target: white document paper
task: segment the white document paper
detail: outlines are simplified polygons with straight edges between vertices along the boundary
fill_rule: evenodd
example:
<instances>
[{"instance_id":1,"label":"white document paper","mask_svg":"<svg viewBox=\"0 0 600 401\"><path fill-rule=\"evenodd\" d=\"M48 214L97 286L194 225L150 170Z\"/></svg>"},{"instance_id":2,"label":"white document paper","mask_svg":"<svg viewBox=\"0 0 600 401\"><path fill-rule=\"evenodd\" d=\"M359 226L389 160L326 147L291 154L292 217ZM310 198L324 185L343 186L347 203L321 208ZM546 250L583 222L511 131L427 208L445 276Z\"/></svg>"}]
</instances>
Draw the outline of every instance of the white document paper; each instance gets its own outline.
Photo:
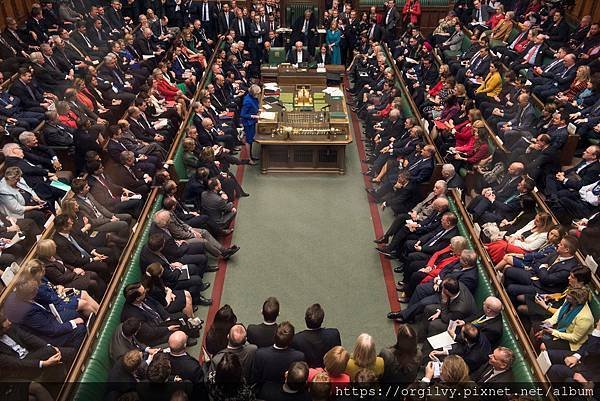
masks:
<instances>
[{"instance_id":1,"label":"white document paper","mask_svg":"<svg viewBox=\"0 0 600 401\"><path fill-rule=\"evenodd\" d=\"M272 112L264 111L265 112L261 112L259 116L260 119L269 120L273 120L273 122L276 118L277 114L276 112Z\"/></svg>"},{"instance_id":2,"label":"white document paper","mask_svg":"<svg viewBox=\"0 0 600 401\"><path fill-rule=\"evenodd\" d=\"M412 58L408 57L406 57L405 61L409 63L415 64L419 64L420 63L416 60Z\"/></svg>"},{"instance_id":3,"label":"white document paper","mask_svg":"<svg viewBox=\"0 0 600 401\"><path fill-rule=\"evenodd\" d=\"M272 106L268 104L264 104L263 107L265 110L269 110L272 109Z\"/></svg>"},{"instance_id":4,"label":"white document paper","mask_svg":"<svg viewBox=\"0 0 600 401\"><path fill-rule=\"evenodd\" d=\"M15 275L15 273L9 268L5 270L1 277L2 282L3 282L5 287L9 287L8 286L13 279Z\"/></svg>"},{"instance_id":5,"label":"white document paper","mask_svg":"<svg viewBox=\"0 0 600 401\"><path fill-rule=\"evenodd\" d=\"M143 60L147 60L156 57L153 55L143 55L142 58L143 56Z\"/></svg>"},{"instance_id":6,"label":"white document paper","mask_svg":"<svg viewBox=\"0 0 600 401\"><path fill-rule=\"evenodd\" d=\"M454 340L447 331L445 331L441 333L427 338L428 341L433 349L437 349L442 348L453 345L455 342Z\"/></svg>"},{"instance_id":7,"label":"white document paper","mask_svg":"<svg viewBox=\"0 0 600 401\"><path fill-rule=\"evenodd\" d=\"M540 367L540 368L544 374L548 371L552 364L551 362L547 351L543 351L538 355L537 360L537 362Z\"/></svg>"}]
</instances>

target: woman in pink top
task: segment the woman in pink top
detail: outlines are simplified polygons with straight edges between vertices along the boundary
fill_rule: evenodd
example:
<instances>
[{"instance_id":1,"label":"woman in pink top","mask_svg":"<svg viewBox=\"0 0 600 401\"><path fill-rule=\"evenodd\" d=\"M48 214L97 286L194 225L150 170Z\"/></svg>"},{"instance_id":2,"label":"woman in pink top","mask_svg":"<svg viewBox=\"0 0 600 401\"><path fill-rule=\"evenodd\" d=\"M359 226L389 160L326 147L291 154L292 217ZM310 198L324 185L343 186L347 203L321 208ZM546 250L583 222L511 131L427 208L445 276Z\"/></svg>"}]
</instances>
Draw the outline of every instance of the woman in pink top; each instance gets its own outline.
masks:
<instances>
[{"instance_id":1,"label":"woman in pink top","mask_svg":"<svg viewBox=\"0 0 600 401\"><path fill-rule=\"evenodd\" d=\"M309 371L308 381L310 384L316 375L322 372L326 372L329 376L329 380L332 385L332 393L335 392L336 388L343 388L347 386L350 381L350 376L344 373L348 362L350 358L350 354L341 346L335 346L326 353L323 358L324 368L311 368Z\"/></svg>"}]
</instances>

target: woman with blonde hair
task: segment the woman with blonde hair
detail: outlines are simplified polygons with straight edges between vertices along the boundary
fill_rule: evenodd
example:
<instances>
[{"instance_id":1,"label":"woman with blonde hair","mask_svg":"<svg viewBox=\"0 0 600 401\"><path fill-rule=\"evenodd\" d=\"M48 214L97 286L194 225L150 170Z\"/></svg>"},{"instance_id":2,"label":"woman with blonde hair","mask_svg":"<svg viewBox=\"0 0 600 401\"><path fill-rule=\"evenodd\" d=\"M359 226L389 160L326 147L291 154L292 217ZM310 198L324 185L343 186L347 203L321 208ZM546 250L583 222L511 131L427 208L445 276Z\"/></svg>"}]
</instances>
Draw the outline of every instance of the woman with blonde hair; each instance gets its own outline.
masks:
<instances>
[{"instance_id":1,"label":"woman with blonde hair","mask_svg":"<svg viewBox=\"0 0 600 401\"><path fill-rule=\"evenodd\" d=\"M36 249L36 258L44 264L46 278L53 284L65 288L73 288L89 292L97 301L101 300L106 288L105 282L100 278L96 272L88 271L70 266L63 263L61 259L56 254L56 245L54 241L50 239L44 239L38 242Z\"/></svg>"},{"instance_id":2,"label":"woman with blonde hair","mask_svg":"<svg viewBox=\"0 0 600 401\"><path fill-rule=\"evenodd\" d=\"M553 228L553 222L550 216L546 212L541 212L536 215L534 219L523 227L512 234L504 237L504 239L493 241L485 246L495 265L501 262L507 253L522 255L528 252L535 251L546 243L549 231Z\"/></svg>"},{"instance_id":3,"label":"woman with blonde hair","mask_svg":"<svg viewBox=\"0 0 600 401\"><path fill-rule=\"evenodd\" d=\"M98 303L84 290L79 290L58 285L56 286L51 283L45 275L46 272L42 261L37 259L32 259L27 262L24 267L25 271L22 280L35 280L39 285L37 293L34 301L44 306L52 304L58 312L61 318L65 321L77 318L80 314L86 317L93 313L97 313L99 309Z\"/></svg>"},{"instance_id":4,"label":"woman with blonde hair","mask_svg":"<svg viewBox=\"0 0 600 401\"><path fill-rule=\"evenodd\" d=\"M575 78L567 90L563 92L558 93L555 98L558 104L560 105L572 102L579 94L587 88L591 80L591 71L589 66L585 65L582 65L577 68Z\"/></svg>"},{"instance_id":5,"label":"woman with blonde hair","mask_svg":"<svg viewBox=\"0 0 600 401\"><path fill-rule=\"evenodd\" d=\"M357 337L351 358L349 360L345 372L353 381L357 372L363 368L371 370L379 378L384 372L384 359L376 355L376 348L374 340L368 333L362 333Z\"/></svg>"},{"instance_id":6,"label":"woman with blonde hair","mask_svg":"<svg viewBox=\"0 0 600 401\"><path fill-rule=\"evenodd\" d=\"M430 361L425 368L425 374L420 382L413 383L410 388L418 388L431 387L431 391L428 391L425 396L416 394L407 398L407 400L420 400L418 401L448 399L446 398L439 398L443 391L447 393L451 390L459 393L466 388L471 388L471 395L476 384L470 380L469 373L469 369L463 358L457 355L449 355L444 360L439 372L439 377L440 381L434 381L436 369L435 364L440 362L434 362ZM469 397L465 395L464 399L476 399L473 397Z\"/></svg>"}]
</instances>

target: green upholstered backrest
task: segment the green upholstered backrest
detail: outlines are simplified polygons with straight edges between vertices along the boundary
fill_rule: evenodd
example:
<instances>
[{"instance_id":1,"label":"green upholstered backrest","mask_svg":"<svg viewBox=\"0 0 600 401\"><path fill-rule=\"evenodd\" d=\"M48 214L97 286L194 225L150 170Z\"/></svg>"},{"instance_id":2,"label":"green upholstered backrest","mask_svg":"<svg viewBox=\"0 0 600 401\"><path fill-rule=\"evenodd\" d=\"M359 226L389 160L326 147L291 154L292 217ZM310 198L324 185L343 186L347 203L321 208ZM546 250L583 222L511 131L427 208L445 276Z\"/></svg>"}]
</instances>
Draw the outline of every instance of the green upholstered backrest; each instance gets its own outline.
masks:
<instances>
[{"instance_id":1,"label":"green upholstered backrest","mask_svg":"<svg viewBox=\"0 0 600 401\"><path fill-rule=\"evenodd\" d=\"M84 371L80 379L81 382L73 399L76 401L102 401L105 393L105 384L111 365L109 354L110 343L114 332L117 327L121 322L120 316L124 303L124 299L121 294L126 286L131 283L139 281L141 274L139 266L139 259L141 251L148 238L153 215L162 208L162 195L159 195L156 200L149 216L143 227L143 232L137 245L122 281L119 286L113 303L109 305L110 310L102 326L99 331L99 335Z\"/></svg>"},{"instance_id":2,"label":"green upholstered backrest","mask_svg":"<svg viewBox=\"0 0 600 401\"><path fill-rule=\"evenodd\" d=\"M286 62L286 51L284 47L272 47L269 52L269 64L273 65L277 65Z\"/></svg>"}]
</instances>

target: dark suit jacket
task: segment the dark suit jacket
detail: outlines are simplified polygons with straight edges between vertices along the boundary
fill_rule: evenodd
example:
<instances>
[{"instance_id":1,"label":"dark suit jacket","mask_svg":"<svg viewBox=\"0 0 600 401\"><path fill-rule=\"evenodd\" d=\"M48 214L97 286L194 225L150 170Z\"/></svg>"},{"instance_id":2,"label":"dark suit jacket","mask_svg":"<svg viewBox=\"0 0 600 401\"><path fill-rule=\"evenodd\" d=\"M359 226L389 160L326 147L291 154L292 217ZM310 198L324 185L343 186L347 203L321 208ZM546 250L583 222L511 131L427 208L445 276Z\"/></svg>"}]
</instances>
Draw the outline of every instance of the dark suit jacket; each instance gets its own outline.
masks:
<instances>
[{"instance_id":1,"label":"dark suit jacket","mask_svg":"<svg viewBox=\"0 0 600 401\"><path fill-rule=\"evenodd\" d=\"M243 18L244 27L245 35L242 35L239 26L239 19L235 17L231 23L230 28L233 28L236 34L236 38L239 38L245 42L247 42L248 36L249 38L250 28L250 22L247 18Z\"/></svg>"},{"instance_id":2,"label":"dark suit jacket","mask_svg":"<svg viewBox=\"0 0 600 401\"><path fill-rule=\"evenodd\" d=\"M335 346L341 345L340 332L334 328L320 328L313 330L307 329L294 335L292 347L304 353L305 359L310 368L323 367L323 358L326 352Z\"/></svg>"},{"instance_id":3,"label":"dark suit jacket","mask_svg":"<svg viewBox=\"0 0 600 401\"><path fill-rule=\"evenodd\" d=\"M217 24L219 33L222 34L226 33L233 25L232 26L234 19L235 21L235 14L231 11L228 12L229 16L229 26L225 17L225 12L221 11L218 16Z\"/></svg>"},{"instance_id":4,"label":"dark suit jacket","mask_svg":"<svg viewBox=\"0 0 600 401\"><path fill-rule=\"evenodd\" d=\"M570 177L574 177L577 173L577 169L581 167L584 163L582 160L579 164L572 168L565 170L565 177L567 178L567 182L562 184L567 188L572 189L577 191L583 186L588 185L596 181L600 172L600 162L596 161L589 164L580 170L578 175L579 179L569 178Z\"/></svg>"},{"instance_id":5,"label":"dark suit jacket","mask_svg":"<svg viewBox=\"0 0 600 401\"><path fill-rule=\"evenodd\" d=\"M252 378L252 382L261 385L269 381L282 383L284 380L284 374L287 370L292 362L300 361L304 361L304 354L301 352L292 348L282 349L278 349L271 347L261 348L257 350L254 361Z\"/></svg>"},{"instance_id":6,"label":"dark suit jacket","mask_svg":"<svg viewBox=\"0 0 600 401\"><path fill-rule=\"evenodd\" d=\"M128 169L122 164L117 164L119 165L114 166L113 171L114 182L118 185L128 189L136 193L144 195L148 193L150 188L148 184L144 181L143 177L144 173L138 168L135 165Z\"/></svg>"},{"instance_id":7,"label":"dark suit jacket","mask_svg":"<svg viewBox=\"0 0 600 401\"><path fill-rule=\"evenodd\" d=\"M420 183L427 182L431 177L433 173L434 165L433 156L426 160L419 156L420 157L408 165L410 176L410 180L416 183ZM411 169L410 166L415 164L417 161L421 161Z\"/></svg>"},{"instance_id":8,"label":"dark suit jacket","mask_svg":"<svg viewBox=\"0 0 600 401\"><path fill-rule=\"evenodd\" d=\"M293 64L297 64L298 62L298 56L297 51L293 48L292 48L289 53L287 59L289 63ZM304 50L302 50L302 62L310 62L310 55L308 51Z\"/></svg>"},{"instance_id":9,"label":"dark suit jacket","mask_svg":"<svg viewBox=\"0 0 600 401\"><path fill-rule=\"evenodd\" d=\"M500 314L494 318L486 320L484 322L475 324L479 329L481 333L485 334L492 347L496 347L501 339L503 331L503 322L502 315ZM468 320L472 321L477 319L483 315L482 311L476 315L474 315Z\"/></svg>"},{"instance_id":10,"label":"dark suit jacket","mask_svg":"<svg viewBox=\"0 0 600 401\"><path fill-rule=\"evenodd\" d=\"M514 378L512 370L510 368L506 371L492 377L484 382L482 379L483 377L493 370L493 367L488 363L484 363L480 368L473 372L470 376L473 381L478 384L489 383L497 383L501 384L506 383L510 383L514 382Z\"/></svg>"},{"instance_id":11,"label":"dark suit jacket","mask_svg":"<svg viewBox=\"0 0 600 401\"><path fill-rule=\"evenodd\" d=\"M247 336L248 342L255 345L260 348L272 346L274 342L274 338L277 328L277 324L275 323L269 325L264 323L258 324L252 324L248 326L247 331Z\"/></svg>"},{"instance_id":12,"label":"dark suit jacket","mask_svg":"<svg viewBox=\"0 0 600 401\"><path fill-rule=\"evenodd\" d=\"M105 176L108 189L94 176L89 174L87 179L90 186L90 192L94 197L98 201L103 205L110 210L117 204L121 202L120 197L122 193L122 187L117 185L112 182ZM110 194L108 190L110 188Z\"/></svg>"},{"instance_id":13,"label":"dark suit jacket","mask_svg":"<svg viewBox=\"0 0 600 401\"><path fill-rule=\"evenodd\" d=\"M189 380L193 383L200 383L203 379L203 372L202 368L199 363L197 358L194 358L187 353L179 356L175 356L170 353L168 355L171 365L171 375L176 375L180 377L184 380Z\"/></svg>"},{"instance_id":14,"label":"dark suit jacket","mask_svg":"<svg viewBox=\"0 0 600 401\"><path fill-rule=\"evenodd\" d=\"M554 253L539 261L539 264L532 266L534 267L534 271L539 280L533 280L533 284L545 293L551 293L562 292L567 287L569 274L573 269L579 265L578 260L574 257L558 262L554 263L557 259L558 255ZM544 264L548 264L550 266L548 269L539 267Z\"/></svg>"},{"instance_id":15,"label":"dark suit jacket","mask_svg":"<svg viewBox=\"0 0 600 401\"><path fill-rule=\"evenodd\" d=\"M450 239L455 236L459 234L457 226L445 232L445 228L441 227L436 230L429 233L419 238L419 241L421 241L421 252L431 255L436 252L446 247L450 243ZM440 237L433 243L434 237L444 231L444 234Z\"/></svg>"},{"instance_id":16,"label":"dark suit jacket","mask_svg":"<svg viewBox=\"0 0 600 401\"><path fill-rule=\"evenodd\" d=\"M331 58L329 52L325 53L325 55L324 55L320 52L318 52L315 56L314 61L318 64L324 64L326 65L331 64Z\"/></svg>"},{"instance_id":17,"label":"dark suit jacket","mask_svg":"<svg viewBox=\"0 0 600 401\"><path fill-rule=\"evenodd\" d=\"M56 231L52 238L55 242L57 247L57 255L67 264L74 267L82 267L90 262L90 259L83 257L78 249L62 235L57 232ZM76 237L72 232L72 235L79 245L89 253L92 249L89 244L80 237Z\"/></svg>"},{"instance_id":18,"label":"dark suit jacket","mask_svg":"<svg viewBox=\"0 0 600 401\"><path fill-rule=\"evenodd\" d=\"M463 320L474 313L475 307L475 302L472 294L469 290L463 283L459 283L460 289L458 297L453 300L451 300L449 304L442 303L440 307L441 312L440 319L445 323L449 323L450 320Z\"/></svg>"},{"instance_id":19,"label":"dark suit jacket","mask_svg":"<svg viewBox=\"0 0 600 401\"><path fill-rule=\"evenodd\" d=\"M43 101L43 93L36 88L32 84L27 85L31 90L34 96L33 99L29 92L24 84L18 79L9 87L9 92L13 95L17 97L21 100L21 105L24 109L28 109L34 107L39 107L41 102Z\"/></svg>"},{"instance_id":20,"label":"dark suit jacket","mask_svg":"<svg viewBox=\"0 0 600 401\"><path fill-rule=\"evenodd\" d=\"M136 338L137 346L129 339L125 337L122 333L122 323L117 326L112 337L109 350L110 358L113 363L115 362L125 354L129 351L134 350L139 350L143 352L147 346Z\"/></svg>"},{"instance_id":21,"label":"dark suit jacket","mask_svg":"<svg viewBox=\"0 0 600 401\"><path fill-rule=\"evenodd\" d=\"M385 12L382 17L382 25L383 23L385 29L389 31L391 31L395 28L397 23L400 18L400 13L396 7L394 6L391 10L387 9L386 8ZM389 19L387 18L388 14L389 12ZM387 23L386 25L386 21L387 19Z\"/></svg>"},{"instance_id":22,"label":"dark suit jacket","mask_svg":"<svg viewBox=\"0 0 600 401\"><path fill-rule=\"evenodd\" d=\"M43 368L39 367L40 358L28 358L20 359L17 353L3 342L0 342L0 368L3 372L3 377L19 377L23 379L33 379L43 373ZM18 344L31 353L41 349L46 348L48 342L14 325L5 333Z\"/></svg>"},{"instance_id":23,"label":"dark suit jacket","mask_svg":"<svg viewBox=\"0 0 600 401\"><path fill-rule=\"evenodd\" d=\"M471 294L475 293L478 283L478 270L476 266L468 269L462 269L459 261L457 261L452 263L447 266L440 272L439 276L441 279L450 278L455 278L460 284L465 286L469 290Z\"/></svg>"},{"instance_id":24,"label":"dark suit jacket","mask_svg":"<svg viewBox=\"0 0 600 401\"><path fill-rule=\"evenodd\" d=\"M452 354L461 356L468 366L470 371L475 371L483 365L485 365L491 350L490 344L486 336L480 334L476 343L468 345L465 343L459 342L455 342L448 354Z\"/></svg>"},{"instance_id":25,"label":"dark suit jacket","mask_svg":"<svg viewBox=\"0 0 600 401\"><path fill-rule=\"evenodd\" d=\"M460 189L464 189L464 181L461 176L457 173L448 181L447 182L447 187L448 189L455 188Z\"/></svg>"},{"instance_id":26,"label":"dark suit jacket","mask_svg":"<svg viewBox=\"0 0 600 401\"><path fill-rule=\"evenodd\" d=\"M5 158L6 167L19 167L23 173L23 177L28 185L34 189L39 185L47 185L46 178L48 174L48 170L37 166L32 165L23 159L15 157L10 156Z\"/></svg>"},{"instance_id":27,"label":"dark suit jacket","mask_svg":"<svg viewBox=\"0 0 600 401\"><path fill-rule=\"evenodd\" d=\"M179 259L185 255L188 249L188 245L185 243L178 245L173 237L166 231L161 229L154 223L152 223L150 231L151 236L153 234L159 233L163 235L165 239L165 245L163 251L164 256L171 262L179 261Z\"/></svg>"},{"instance_id":28,"label":"dark suit jacket","mask_svg":"<svg viewBox=\"0 0 600 401\"><path fill-rule=\"evenodd\" d=\"M154 317L149 313L138 307L131 304L125 303L121 313L121 321L123 322L132 316L142 321L142 324L137 334L137 338L150 346L153 346L167 342L170 335L170 333L167 327L161 325L169 316L168 314L161 305L150 298L146 298L145 302L156 312L159 314L159 318Z\"/></svg>"}]
</instances>

